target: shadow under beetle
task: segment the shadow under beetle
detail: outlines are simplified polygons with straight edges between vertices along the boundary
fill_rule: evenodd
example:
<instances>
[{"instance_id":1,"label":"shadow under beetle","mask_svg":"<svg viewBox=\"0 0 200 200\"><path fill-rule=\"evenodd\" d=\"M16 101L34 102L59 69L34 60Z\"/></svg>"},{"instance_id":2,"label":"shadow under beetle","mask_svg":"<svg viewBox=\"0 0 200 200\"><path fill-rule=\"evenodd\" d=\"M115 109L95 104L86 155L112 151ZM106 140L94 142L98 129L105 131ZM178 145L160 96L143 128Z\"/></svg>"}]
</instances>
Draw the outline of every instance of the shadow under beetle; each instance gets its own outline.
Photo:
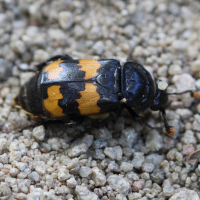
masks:
<instances>
[{"instance_id":1,"label":"shadow under beetle","mask_svg":"<svg viewBox=\"0 0 200 200\"><path fill-rule=\"evenodd\" d=\"M105 118L111 116L115 117L119 115L121 108L125 107L129 112L135 122L143 123L150 127L134 110L135 109L143 112L149 108L154 111L159 110L162 114L164 121L166 131L170 136L174 136L175 133L174 128L168 125L166 118L165 108L170 94L166 89L161 90L158 86L159 81L155 82L148 71L140 64L133 62L126 62L122 67L116 59L93 59L73 60L69 55L57 55L44 62L37 65L37 73L23 86L21 88L19 93L15 99L15 104L20 106L23 109L29 113L47 120L62 120L70 125L75 124L84 116L88 116L94 118ZM198 98L198 93L192 90L188 90L181 93L170 93L173 94L181 94L189 92L195 97ZM34 70L25 70L29 72Z\"/></svg>"}]
</instances>

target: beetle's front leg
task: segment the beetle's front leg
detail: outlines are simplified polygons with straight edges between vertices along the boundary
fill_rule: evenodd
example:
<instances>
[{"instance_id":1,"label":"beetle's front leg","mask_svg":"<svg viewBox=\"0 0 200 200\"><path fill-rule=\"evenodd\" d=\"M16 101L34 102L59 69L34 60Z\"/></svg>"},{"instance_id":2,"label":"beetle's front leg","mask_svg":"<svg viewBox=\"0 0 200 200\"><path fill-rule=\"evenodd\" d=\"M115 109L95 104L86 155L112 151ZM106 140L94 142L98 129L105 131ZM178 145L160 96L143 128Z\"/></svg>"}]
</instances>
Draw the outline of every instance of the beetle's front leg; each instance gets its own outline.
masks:
<instances>
[{"instance_id":1,"label":"beetle's front leg","mask_svg":"<svg viewBox=\"0 0 200 200\"><path fill-rule=\"evenodd\" d=\"M144 124L148 127L152 129L156 128L152 126L143 120L130 106L124 105L125 107L128 111L132 117L134 121L134 122L138 123L142 125Z\"/></svg>"},{"instance_id":2,"label":"beetle's front leg","mask_svg":"<svg viewBox=\"0 0 200 200\"><path fill-rule=\"evenodd\" d=\"M115 111L111 111L110 114L110 118L114 119L115 121L121 114L121 109L116 109Z\"/></svg>"},{"instance_id":3,"label":"beetle's front leg","mask_svg":"<svg viewBox=\"0 0 200 200\"><path fill-rule=\"evenodd\" d=\"M143 121L141 117L130 107L126 105L125 106L125 107L128 111L132 118L134 122L141 124L143 124Z\"/></svg>"}]
</instances>

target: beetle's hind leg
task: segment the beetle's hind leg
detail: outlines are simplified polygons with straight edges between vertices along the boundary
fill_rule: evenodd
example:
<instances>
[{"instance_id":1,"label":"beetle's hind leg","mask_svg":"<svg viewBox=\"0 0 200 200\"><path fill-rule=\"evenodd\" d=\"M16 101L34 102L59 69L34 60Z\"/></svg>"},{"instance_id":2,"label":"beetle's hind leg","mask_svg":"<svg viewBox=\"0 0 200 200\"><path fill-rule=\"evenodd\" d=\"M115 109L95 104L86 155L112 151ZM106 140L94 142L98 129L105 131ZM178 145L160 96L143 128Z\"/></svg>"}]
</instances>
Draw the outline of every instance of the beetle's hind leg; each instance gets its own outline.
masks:
<instances>
[{"instance_id":1,"label":"beetle's hind leg","mask_svg":"<svg viewBox=\"0 0 200 200\"><path fill-rule=\"evenodd\" d=\"M24 69L22 68L15 62L12 64L16 65L19 70L25 72L35 72L39 71L50 62L56 61L60 59L61 60L73 60L73 58L66 54L60 54L62 55L57 55L52 57L44 62L40 63L36 65L33 66L37 69L30 68L28 69Z\"/></svg>"},{"instance_id":2,"label":"beetle's hind leg","mask_svg":"<svg viewBox=\"0 0 200 200\"><path fill-rule=\"evenodd\" d=\"M65 122L65 126L66 125L70 127L74 127L81 124L82 122L83 124L84 118L83 116L79 116L81 117L74 118L69 121L70 122Z\"/></svg>"},{"instance_id":3,"label":"beetle's hind leg","mask_svg":"<svg viewBox=\"0 0 200 200\"><path fill-rule=\"evenodd\" d=\"M34 66L38 69L36 70L39 71L50 62L51 62L59 60L73 60L73 58L66 54L59 54L61 55L57 55L52 57L44 62L40 63Z\"/></svg>"},{"instance_id":4,"label":"beetle's hind leg","mask_svg":"<svg viewBox=\"0 0 200 200\"><path fill-rule=\"evenodd\" d=\"M19 66L20 65L16 62L13 62L13 65L16 65L18 70L24 72L37 72L37 70L32 68L29 68L25 69Z\"/></svg>"}]
</instances>

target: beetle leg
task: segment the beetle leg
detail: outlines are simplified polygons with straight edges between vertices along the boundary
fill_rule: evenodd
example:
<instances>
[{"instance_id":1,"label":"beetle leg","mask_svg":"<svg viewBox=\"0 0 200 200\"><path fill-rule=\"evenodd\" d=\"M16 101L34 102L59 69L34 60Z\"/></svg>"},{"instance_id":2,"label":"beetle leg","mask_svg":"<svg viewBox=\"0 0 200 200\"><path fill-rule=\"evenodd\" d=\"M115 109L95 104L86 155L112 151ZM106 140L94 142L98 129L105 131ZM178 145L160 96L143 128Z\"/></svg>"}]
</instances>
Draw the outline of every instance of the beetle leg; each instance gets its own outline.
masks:
<instances>
[{"instance_id":1,"label":"beetle leg","mask_svg":"<svg viewBox=\"0 0 200 200\"><path fill-rule=\"evenodd\" d=\"M69 56L70 55L64 54L60 54L62 55L57 55L52 57L44 62L34 65L36 69L28 68L30 69L24 69L19 66L16 62L13 62L13 64L17 66L18 70L25 72L35 72L39 71L50 62L56 61L60 59L61 60L72 60L74 59Z\"/></svg>"},{"instance_id":2,"label":"beetle leg","mask_svg":"<svg viewBox=\"0 0 200 200\"><path fill-rule=\"evenodd\" d=\"M44 125L44 122L35 122L37 123L33 123L23 127L24 128L21 128L17 131L21 132L26 129L29 128L35 128L37 126Z\"/></svg>"},{"instance_id":3,"label":"beetle leg","mask_svg":"<svg viewBox=\"0 0 200 200\"><path fill-rule=\"evenodd\" d=\"M64 124L71 127L75 127L75 126L80 124L84 121L84 117L82 116L75 118L71 120L69 121L71 122L67 122Z\"/></svg>"},{"instance_id":4,"label":"beetle leg","mask_svg":"<svg viewBox=\"0 0 200 200\"><path fill-rule=\"evenodd\" d=\"M15 65L16 65L18 70L24 72L37 72L37 70L32 68L24 69L21 67L20 67L18 63L14 62L12 63Z\"/></svg>"},{"instance_id":5,"label":"beetle leg","mask_svg":"<svg viewBox=\"0 0 200 200\"><path fill-rule=\"evenodd\" d=\"M114 110L116 111L111 111L110 113L110 117L115 120L121 115L121 110L119 109Z\"/></svg>"},{"instance_id":6,"label":"beetle leg","mask_svg":"<svg viewBox=\"0 0 200 200\"><path fill-rule=\"evenodd\" d=\"M175 133L175 131L174 127L170 126L169 125L166 118L166 113L164 109L159 110L161 111L163 119L164 119L165 128L169 136L170 136L174 137Z\"/></svg>"},{"instance_id":7,"label":"beetle leg","mask_svg":"<svg viewBox=\"0 0 200 200\"><path fill-rule=\"evenodd\" d=\"M50 62L56 61L60 59L61 60L73 60L69 55L65 54L60 54L62 55L57 55L52 57L44 62L41 63L34 66L37 68L38 72L39 71Z\"/></svg>"},{"instance_id":8,"label":"beetle leg","mask_svg":"<svg viewBox=\"0 0 200 200\"><path fill-rule=\"evenodd\" d=\"M96 125L95 123L95 128L99 128L103 126L110 120L116 120L121 114L121 109L120 108L122 107L120 107L115 110L110 112L110 116L107 117L101 121L98 121ZM92 126L91 128L93 128Z\"/></svg>"},{"instance_id":9,"label":"beetle leg","mask_svg":"<svg viewBox=\"0 0 200 200\"><path fill-rule=\"evenodd\" d=\"M138 123L142 125L144 124L148 127L152 129L155 129L157 127L154 127L149 124L142 119L130 106L124 105L125 107L128 111L132 117L134 121L134 122Z\"/></svg>"}]
</instances>

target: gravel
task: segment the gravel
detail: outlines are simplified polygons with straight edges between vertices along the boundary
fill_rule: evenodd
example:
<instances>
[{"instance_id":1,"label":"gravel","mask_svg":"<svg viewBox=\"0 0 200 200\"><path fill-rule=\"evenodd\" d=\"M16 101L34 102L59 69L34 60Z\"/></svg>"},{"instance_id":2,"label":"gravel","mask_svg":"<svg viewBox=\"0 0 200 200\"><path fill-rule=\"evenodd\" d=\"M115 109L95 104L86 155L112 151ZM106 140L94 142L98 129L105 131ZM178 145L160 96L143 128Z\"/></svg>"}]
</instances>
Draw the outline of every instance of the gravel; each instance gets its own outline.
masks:
<instances>
[{"instance_id":1,"label":"gravel","mask_svg":"<svg viewBox=\"0 0 200 200\"><path fill-rule=\"evenodd\" d=\"M35 74L31 72L21 72L17 67L34 69L34 64L42 62L54 55L61 54L68 54L75 59L94 58L113 58L119 60L121 64L126 63L129 53L136 62L140 63L157 79L168 85L168 92L180 92L190 89L200 89L200 23L200 5L198 0L157 1L149 0L145 1L133 0L126 1L118 0L112 2L104 0L92 1L73 1L69 0L47 1L17 1L0 1L0 199L81 200L115 200L162 200L189 199L196 200L200 199L200 189L199 185L200 171L199 154L194 152L200 149L200 105L199 100L195 100L188 94L175 96L169 95L169 105L166 113L169 124L175 126L176 134L175 139L166 137L162 119L158 112L147 111L139 114L151 125L161 128L152 130L142 125L134 123L126 111L122 110L122 115L114 121L109 121L100 127L94 127L92 119L87 119L84 123L73 128L60 124L39 125L34 128L28 128L19 133L18 129L30 124L37 120L15 107L13 101L21 86Z\"/></svg>"},{"instance_id":2,"label":"gravel","mask_svg":"<svg viewBox=\"0 0 200 200\"><path fill-rule=\"evenodd\" d=\"M173 200L180 199L185 200L189 198L193 200L198 200L200 199L197 193L196 192L189 189L183 188L179 189L178 189L175 194L172 195L169 200Z\"/></svg>"}]
</instances>

